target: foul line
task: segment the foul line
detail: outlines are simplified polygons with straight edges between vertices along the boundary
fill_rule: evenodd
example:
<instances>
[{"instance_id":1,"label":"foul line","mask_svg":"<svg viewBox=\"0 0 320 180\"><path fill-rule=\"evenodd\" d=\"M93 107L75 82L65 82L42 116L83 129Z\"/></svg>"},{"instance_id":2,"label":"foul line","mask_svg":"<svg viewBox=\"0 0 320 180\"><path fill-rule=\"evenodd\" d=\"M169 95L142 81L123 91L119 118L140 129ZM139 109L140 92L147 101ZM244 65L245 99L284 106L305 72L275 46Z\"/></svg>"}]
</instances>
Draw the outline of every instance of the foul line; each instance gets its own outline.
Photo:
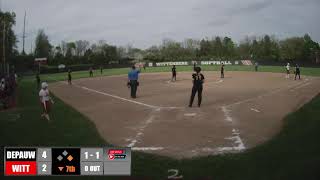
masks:
<instances>
[{"instance_id":1,"label":"foul line","mask_svg":"<svg viewBox=\"0 0 320 180\"><path fill-rule=\"evenodd\" d=\"M304 85L304 82L300 82L302 83L292 85L285 88L278 88L274 90L273 90L261 95L259 95L255 97L250 98L236 102L226 105L224 106L229 107L235 105L239 105L244 103L252 101L256 99L265 97L276 93L281 91L289 89L298 87L299 86Z\"/></svg>"},{"instance_id":2,"label":"foul line","mask_svg":"<svg viewBox=\"0 0 320 180\"><path fill-rule=\"evenodd\" d=\"M87 87L81 86L82 89L93 92L107 96L115 98L120 100L129 102L144 106L154 109L159 107L155 106L151 105L136 101L124 98L123 98L119 96L114 95L103 92L88 88Z\"/></svg>"},{"instance_id":3,"label":"foul line","mask_svg":"<svg viewBox=\"0 0 320 180\"><path fill-rule=\"evenodd\" d=\"M116 95L114 95L107 93L103 92L93 89L83 86L78 85L74 83L70 86L73 86L89 91L97 93L103 95L107 96L124 101L129 102L143 106L150 107L148 108L155 109L182 109L186 107L166 107L156 106L148 104L133 100L124 98ZM64 81L59 81L49 76L47 77L57 82L59 82L67 85L68 83Z\"/></svg>"},{"instance_id":4,"label":"foul line","mask_svg":"<svg viewBox=\"0 0 320 180\"><path fill-rule=\"evenodd\" d=\"M74 85L85 90L97 93L103 95L111 97L117 99L124 101L129 102L140 105L148 107L152 109L160 110L165 109L183 109L186 107L164 107L151 105L137 101L132 100L128 99L115 95L114 95L107 93L96 90L82 86Z\"/></svg>"}]
</instances>

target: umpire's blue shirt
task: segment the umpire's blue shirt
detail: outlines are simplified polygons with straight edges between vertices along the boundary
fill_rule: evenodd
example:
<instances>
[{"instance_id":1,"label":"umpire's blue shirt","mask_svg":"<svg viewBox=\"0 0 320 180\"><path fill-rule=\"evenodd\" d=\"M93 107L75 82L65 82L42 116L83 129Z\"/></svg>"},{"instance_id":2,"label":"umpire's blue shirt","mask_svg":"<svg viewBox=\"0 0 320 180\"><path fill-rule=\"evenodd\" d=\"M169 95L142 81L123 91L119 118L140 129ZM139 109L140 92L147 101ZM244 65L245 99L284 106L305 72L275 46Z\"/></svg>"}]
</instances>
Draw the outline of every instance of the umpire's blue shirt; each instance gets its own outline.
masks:
<instances>
[{"instance_id":1,"label":"umpire's blue shirt","mask_svg":"<svg viewBox=\"0 0 320 180\"><path fill-rule=\"evenodd\" d=\"M140 72L139 70L131 70L128 74L128 79L131 80L138 80L138 76Z\"/></svg>"}]
</instances>

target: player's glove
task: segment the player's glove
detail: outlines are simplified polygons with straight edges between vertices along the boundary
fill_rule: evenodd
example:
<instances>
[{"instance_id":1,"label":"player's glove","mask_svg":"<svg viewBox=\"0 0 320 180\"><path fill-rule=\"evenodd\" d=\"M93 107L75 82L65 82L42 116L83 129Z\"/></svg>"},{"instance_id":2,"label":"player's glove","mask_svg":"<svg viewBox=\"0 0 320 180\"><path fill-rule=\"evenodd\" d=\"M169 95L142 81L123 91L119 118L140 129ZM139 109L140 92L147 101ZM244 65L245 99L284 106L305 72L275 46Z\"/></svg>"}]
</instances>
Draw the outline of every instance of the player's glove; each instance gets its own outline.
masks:
<instances>
[{"instance_id":1,"label":"player's glove","mask_svg":"<svg viewBox=\"0 0 320 180\"><path fill-rule=\"evenodd\" d=\"M131 83L129 82L127 82L127 87L130 88L131 87Z\"/></svg>"}]
</instances>

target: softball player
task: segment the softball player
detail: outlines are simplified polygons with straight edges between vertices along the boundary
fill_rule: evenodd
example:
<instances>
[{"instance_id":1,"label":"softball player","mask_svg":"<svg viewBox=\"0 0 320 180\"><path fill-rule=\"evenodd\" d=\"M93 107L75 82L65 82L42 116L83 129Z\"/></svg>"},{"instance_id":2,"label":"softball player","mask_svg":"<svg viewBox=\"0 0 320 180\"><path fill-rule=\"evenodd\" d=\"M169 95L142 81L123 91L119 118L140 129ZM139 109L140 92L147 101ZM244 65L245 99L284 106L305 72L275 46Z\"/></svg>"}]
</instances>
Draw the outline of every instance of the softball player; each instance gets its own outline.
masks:
<instances>
[{"instance_id":1,"label":"softball player","mask_svg":"<svg viewBox=\"0 0 320 180\"><path fill-rule=\"evenodd\" d=\"M222 62L221 69L221 78L224 78L224 64Z\"/></svg>"},{"instance_id":2,"label":"softball player","mask_svg":"<svg viewBox=\"0 0 320 180\"><path fill-rule=\"evenodd\" d=\"M89 76L92 77L93 77L93 69L94 68L90 67L89 72Z\"/></svg>"},{"instance_id":3,"label":"softball player","mask_svg":"<svg viewBox=\"0 0 320 180\"><path fill-rule=\"evenodd\" d=\"M176 81L176 67L177 66L173 65L172 70L172 80L170 81Z\"/></svg>"},{"instance_id":4,"label":"softball player","mask_svg":"<svg viewBox=\"0 0 320 180\"><path fill-rule=\"evenodd\" d=\"M69 69L68 72L68 84L71 85L72 85L72 78L71 73L71 69Z\"/></svg>"},{"instance_id":5,"label":"softball player","mask_svg":"<svg viewBox=\"0 0 320 180\"><path fill-rule=\"evenodd\" d=\"M300 77L300 68L298 64L296 64L295 71L295 81L298 75L300 81L301 78Z\"/></svg>"},{"instance_id":6,"label":"softball player","mask_svg":"<svg viewBox=\"0 0 320 180\"><path fill-rule=\"evenodd\" d=\"M193 101L196 93L198 93L198 107L202 106L201 105L202 97L203 86L204 80L205 79L203 74L199 72L201 72L201 68L200 67L196 67L194 68L195 70L197 72L192 75L193 80L193 84L192 91L190 99L189 107L192 107Z\"/></svg>"},{"instance_id":7,"label":"softball player","mask_svg":"<svg viewBox=\"0 0 320 180\"><path fill-rule=\"evenodd\" d=\"M255 70L257 73L259 65L258 62L255 62Z\"/></svg>"},{"instance_id":8,"label":"softball player","mask_svg":"<svg viewBox=\"0 0 320 180\"><path fill-rule=\"evenodd\" d=\"M48 84L45 82L44 82L41 84L42 88L39 93L40 101L41 105L43 109L43 115L42 113L41 117L45 117L49 122L50 120L49 114L51 109L51 104L55 103L54 102L50 96L48 88Z\"/></svg>"},{"instance_id":9,"label":"softball player","mask_svg":"<svg viewBox=\"0 0 320 180\"><path fill-rule=\"evenodd\" d=\"M290 63L287 63L286 68L286 78L290 78Z\"/></svg>"}]
</instances>

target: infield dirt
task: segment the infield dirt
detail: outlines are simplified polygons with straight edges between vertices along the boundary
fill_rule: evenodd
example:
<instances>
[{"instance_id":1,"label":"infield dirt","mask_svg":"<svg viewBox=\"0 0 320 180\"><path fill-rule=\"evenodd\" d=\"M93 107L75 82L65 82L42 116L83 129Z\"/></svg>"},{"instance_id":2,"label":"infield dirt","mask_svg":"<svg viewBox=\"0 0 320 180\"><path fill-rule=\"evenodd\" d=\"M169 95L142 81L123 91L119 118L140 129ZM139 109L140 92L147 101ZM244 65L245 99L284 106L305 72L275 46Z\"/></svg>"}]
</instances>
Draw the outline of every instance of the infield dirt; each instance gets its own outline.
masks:
<instances>
[{"instance_id":1,"label":"infield dirt","mask_svg":"<svg viewBox=\"0 0 320 180\"><path fill-rule=\"evenodd\" d=\"M196 107L197 98L195 98L194 107L187 107L190 97L192 84L191 73L178 73L176 82L171 82L171 73L151 73L141 74L137 99L131 99L129 90L126 85L127 75L86 78L73 81L73 85L69 85L65 82L58 82L50 84L50 91L94 122L98 131L107 142L117 146L129 146L137 150L178 158L187 158L212 154L243 151L262 143L273 137L281 128L283 119L287 114L296 110L309 101L320 92L320 78L303 76L301 80L285 79L285 74L275 73L253 72L227 72L224 79L220 79L218 72L203 72L205 79L203 94L203 102L201 108Z\"/></svg>"}]
</instances>

